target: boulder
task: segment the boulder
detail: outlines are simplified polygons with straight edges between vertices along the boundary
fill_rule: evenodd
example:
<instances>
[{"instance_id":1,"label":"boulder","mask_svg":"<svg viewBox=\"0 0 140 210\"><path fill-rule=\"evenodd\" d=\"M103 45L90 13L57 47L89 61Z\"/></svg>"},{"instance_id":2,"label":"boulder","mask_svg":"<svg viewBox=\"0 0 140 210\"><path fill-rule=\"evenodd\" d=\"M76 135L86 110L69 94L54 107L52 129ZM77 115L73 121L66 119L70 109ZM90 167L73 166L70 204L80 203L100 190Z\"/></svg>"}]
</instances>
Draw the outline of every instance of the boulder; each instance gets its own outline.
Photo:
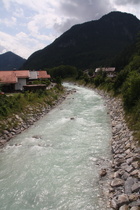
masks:
<instances>
[{"instance_id":1,"label":"boulder","mask_svg":"<svg viewBox=\"0 0 140 210\"><path fill-rule=\"evenodd\" d=\"M131 194L132 190L133 189L131 189L134 183L134 179L132 177L128 177L124 184L125 193L127 194Z\"/></svg>"},{"instance_id":2,"label":"boulder","mask_svg":"<svg viewBox=\"0 0 140 210\"><path fill-rule=\"evenodd\" d=\"M5 140L0 140L0 145L4 145L7 141Z\"/></svg>"},{"instance_id":3,"label":"boulder","mask_svg":"<svg viewBox=\"0 0 140 210\"><path fill-rule=\"evenodd\" d=\"M136 170L134 170L129 174L132 176L140 178L140 172L137 168Z\"/></svg>"},{"instance_id":4,"label":"boulder","mask_svg":"<svg viewBox=\"0 0 140 210\"><path fill-rule=\"evenodd\" d=\"M132 172L134 168L130 165L131 166L126 167L126 169L125 169L128 173Z\"/></svg>"},{"instance_id":5,"label":"boulder","mask_svg":"<svg viewBox=\"0 0 140 210\"><path fill-rule=\"evenodd\" d=\"M111 208L116 209L117 209L117 202L115 198L111 200L110 204Z\"/></svg>"},{"instance_id":6,"label":"boulder","mask_svg":"<svg viewBox=\"0 0 140 210\"><path fill-rule=\"evenodd\" d=\"M126 161L128 165L132 163L133 159L133 157L126 159Z\"/></svg>"},{"instance_id":7,"label":"boulder","mask_svg":"<svg viewBox=\"0 0 140 210\"><path fill-rule=\"evenodd\" d=\"M128 205L124 205L120 207L119 210L129 210L129 206Z\"/></svg>"},{"instance_id":8,"label":"boulder","mask_svg":"<svg viewBox=\"0 0 140 210\"><path fill-rule=\"evenodd\" d=\"M140 162L136 161L132 163L132 165L135 169L139 168L139 163Z\"/></svg>"},{"instance_id":9,"label":"boulder","mask_svg":"<svg viewBox=\"0 0 140 210\"><path fill-rule=\"evenodd\" d=\"M137 201L138 200L140 196L137 194L133 194L135 193L131 194L130 193L129 198L130 202Z\"/></svg>"},{"instance_id":10,"label":"boulder","mask_svg":"<svg viewBox=\"0 0 140 210\"><path fill-rule=\"evenodd\" d=\"M115 127L117 132L121 130L123 126L121 123L116 126Z\"/></svg>"},{"instance_id":11,"label":"boulder","mask_svg":"<svg viewBox=\"0 0 140 210\"><path fill-rule=\"evenodd\" d=\"M124 184L124 180L117 178L113 180L112 179L111 185L112 187L116 187L121 186Z\"/></svg>"},{"instance_id":12,"label":"boulder","mask_svg":"<svg viewBox=\"0 0 140 210\"><path fill-rule=\"evenodd\" d=\"M131 192L138 192L140 189L140 182L135 182L132 186L131 190L133 191Z\"/></svg>"},{"instance_id":13,"label":"boulder","mask_svg":"<svg viewBox=\"0 0 140 210\"><path fill-rule=\"evenodd\" d=\"M122 207L121 206L129 203L129 199L127 194L122 194L118 196L117 203L118 207Z\"/></svg>"},{"instance_id":14,"label":"boulder","mask_svg":"<svg viewBox=\"0 0 140 210\"><path fill-rule=\"evenodd\" d=\"M73 120L76 118L72 117L69 119Z\"/></svg>"},{"instance_id":15,"label":"boulder","mask_svg":"<svg viewBox=\"0 0 140 210\"><path fill-rule=\"evenodd\" d=\"M101 169L100 173L100 177L102 177L106 175L107 174L107 170L105 169Z\"/></svg>"},{"instance_id":16,"label":"boulder","mask_svg":"<svg viewBox=\"0 0 140 210\"><path fill-rule=\"evenodd\" d=\"M128 180L126 179L131 176L130 175L128 172L124 172L122 175L122 177L124 180Z\"/></svg>"},{"instance_id":17,"label":"boulder","mask_svg":"<svg viewBox=\"0 0 140 210\"><path fill-rule=\"evenodd\" d=\"M138 200L130 203L129 206L132 207L138 207L138 210L140 209L140 199L138 199Z\"/></svg>"},{"instance_id":18,"label":"boulder","mask_svg":"<svg viewBox=\"0 0 140 210\"><path fill-rule=\"evenodd\" d=\"M130 208L130 210L140 210L140 208L137 206L133 206L135 207Z\"/></svg>"}]
</instances>

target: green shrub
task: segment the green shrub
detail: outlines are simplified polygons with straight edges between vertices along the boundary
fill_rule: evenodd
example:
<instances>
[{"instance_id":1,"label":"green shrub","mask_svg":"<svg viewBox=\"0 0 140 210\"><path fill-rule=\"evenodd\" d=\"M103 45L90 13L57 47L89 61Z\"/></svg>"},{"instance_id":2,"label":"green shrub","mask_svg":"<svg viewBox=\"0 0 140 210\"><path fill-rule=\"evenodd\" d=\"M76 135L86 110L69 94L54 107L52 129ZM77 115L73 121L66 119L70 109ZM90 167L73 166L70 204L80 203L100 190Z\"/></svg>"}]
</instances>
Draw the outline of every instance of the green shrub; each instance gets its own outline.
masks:
<instances>
[{"instance_id":1,"label":"green shrub","mask_svg":"<svg viewBox=\"0 0 140 210\"><path fill-rule=\"evenodd\" d=\"M38 80L32 81L31 85L32 84L44 84L48 87L50 84L51 83L49 79L45 79L47 80Z\"/></svg>"},{"instance_id":2,"label":"green shrub","mask_svg":"<svg viewBox=\"0 0 140 210\"><path fill-rule=\"evenodd\" d=\"M94 79L94 83L96 87L97 87L105 81L104 77L101 75L97 75Z\"/></svg>"},{"instance_id":3,"label":"green shrub","mask_svg":"<svg viewBox=\"0 0 140 210\"><path fill-rule=\"evenodd\" d=\"M120 93L121 92L121 88L127 77L129 73L129 70L127 69L120 71L117 76L114 83L113 88L115 93Z\"/></svg>"},{"instance_id":4,"label":"green shrub","mask_svg":"<svg viewBox=\"0 0 140 210\"><path fill-rule=\"evenodd\" d=\"M123 98L124 102L124 106L129 109L130 108L135 105L140 98L140 74L138 72L134 71L132 72L131 72L124 83L122 90Z\"/></svg>"}]
</instances>

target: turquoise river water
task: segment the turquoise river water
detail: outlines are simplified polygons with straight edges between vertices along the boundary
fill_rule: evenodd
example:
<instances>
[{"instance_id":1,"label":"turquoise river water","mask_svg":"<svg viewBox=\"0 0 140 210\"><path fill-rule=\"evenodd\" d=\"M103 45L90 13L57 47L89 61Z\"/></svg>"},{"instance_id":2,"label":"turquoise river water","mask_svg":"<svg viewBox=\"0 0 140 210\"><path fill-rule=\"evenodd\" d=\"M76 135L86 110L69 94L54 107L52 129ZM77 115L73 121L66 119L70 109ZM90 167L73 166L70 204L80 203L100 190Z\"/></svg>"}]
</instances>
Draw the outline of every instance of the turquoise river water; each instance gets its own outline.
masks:
<instances>
[{"instance_id":1,"label":"turquoise river water","mask_svg":"<svg viewBox=\"0 0 140 210\"><path fill-rule=\"evenodd\" d=\"M92 90L82 87L80 87L65 83L64 85L69 89L75 88L76 91L68 96L62 103L52 110L27 130L18 135L10 141L4 148L0 150L0 209L3 210L99 210L106 210L106 202L103 197L99 184L99 173L96 160L109 158L110 154L110 139L111 135L110 120L107 114L107 110L101 97Z\"/></svg>"}]
</instances>

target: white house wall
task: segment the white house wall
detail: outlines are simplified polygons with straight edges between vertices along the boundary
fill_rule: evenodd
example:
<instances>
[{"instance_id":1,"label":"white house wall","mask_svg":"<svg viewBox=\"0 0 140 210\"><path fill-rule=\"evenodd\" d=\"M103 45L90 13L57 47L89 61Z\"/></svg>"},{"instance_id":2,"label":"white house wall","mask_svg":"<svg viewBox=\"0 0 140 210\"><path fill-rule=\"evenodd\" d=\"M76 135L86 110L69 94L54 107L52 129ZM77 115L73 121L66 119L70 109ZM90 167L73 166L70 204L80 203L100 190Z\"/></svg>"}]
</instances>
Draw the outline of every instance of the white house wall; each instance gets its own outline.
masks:
<instances>
[{"instance_id":1,"label":"white house wall","mask_svg":"<svg viewBox=\"0 0 140 210\"><path fill-rule=\"evenodd\" d=\"M37 71L30 71L30 73L29 71L30 75L29 79L33 80L31 79L37 79L38 78Z\"/></svg>"},{"instance_id":2,"label":"white house wall","mask_svg":"<svg viewBox=\"0 0 140 210\"><path fill-rule=\"evenodd\" d=\"M23 90L23 86L26 85L26 78L18 78L18 81L15 85L15 90Z\"/></svg>"}]
</instances>

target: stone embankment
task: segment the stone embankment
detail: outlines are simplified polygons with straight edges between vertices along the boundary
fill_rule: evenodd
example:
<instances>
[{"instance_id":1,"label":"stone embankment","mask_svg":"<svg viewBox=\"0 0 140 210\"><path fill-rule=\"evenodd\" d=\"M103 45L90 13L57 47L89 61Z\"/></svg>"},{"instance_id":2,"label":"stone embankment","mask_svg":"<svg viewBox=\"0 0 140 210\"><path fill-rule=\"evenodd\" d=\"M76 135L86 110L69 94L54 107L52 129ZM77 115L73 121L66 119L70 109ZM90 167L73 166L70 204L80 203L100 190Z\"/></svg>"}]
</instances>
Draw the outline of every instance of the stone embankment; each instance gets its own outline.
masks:
<instances>
[{"instance_id":1,"label":"stone embankment","mask_svg":"<svg viewBox=\"0 0 140 210\"><path fill-rule=\"evenodd\" d=\"M71 93L73 91L65 91L64 94L60 95L58 99L54 101L52 105L44 104L38 104L38 106L32 107L34 106L30 106L26 107L26 110L25 110L19 114L14 114L6 120L0 122L1 126L4 125L5 129L1 132L0 137L0 147L3 147L9 140L17 135L23 131L28 128L32 125L38 120L46 114L53 108L61 103L67 96L67 95Z\"/></svg>"},{"instance_id":2,"label":"stone embankment","mask_svg":"<svg viewBox=\"0 0 140 210\"><path fill-rule=\"evenodd\" d=\"M108 110L108 114L110 115L112 127L112 138L111 142L112 156L111 167L108 171L109 171L110 184L109 191L110 206L112 209L123 210L140 210L140 149L138 145L138 142L134 141L133 132L129 130L124 118L124 113L121 99L111 97L99 91L98 93L103 97L106 103ZM99 174L102 176L107 175L106 174Z\"/></svg>"}]
</instances>

